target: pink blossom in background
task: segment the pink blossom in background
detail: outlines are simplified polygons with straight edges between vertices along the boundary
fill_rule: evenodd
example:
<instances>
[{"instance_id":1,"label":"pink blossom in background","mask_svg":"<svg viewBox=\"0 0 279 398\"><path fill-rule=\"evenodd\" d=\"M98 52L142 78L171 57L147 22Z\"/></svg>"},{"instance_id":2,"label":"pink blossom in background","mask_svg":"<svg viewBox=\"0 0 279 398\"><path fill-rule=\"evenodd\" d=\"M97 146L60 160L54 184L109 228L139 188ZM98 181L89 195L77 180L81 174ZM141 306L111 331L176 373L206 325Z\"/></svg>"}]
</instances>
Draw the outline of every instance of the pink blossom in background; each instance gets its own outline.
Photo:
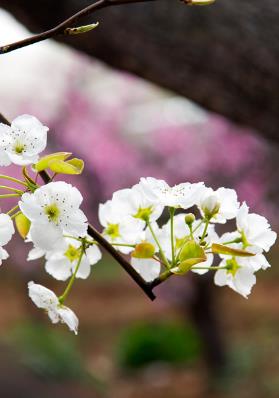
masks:
<instances>
[{"instance_id":1,"label":"pink blossom in background","mask_svg":"<svg viewBox=\"0 0 279 398\"><path fill-rule=\"evenodd\" d=\"M11 57L7 56L0 66L0 82L1 86L0 99L3 104L3 111L9 117L24 113L34 114L51 127L48 152L64 150L70 151L86 160L86 169L82 178L70 178L83 192L87 209L95 216L97 203L110 197L113 191L136 183L140 177L149 175L165 179L171 184L186 180L193 181L204 181L212 186L222 185L236 188L241 199L245 199L255 210L262 211L266 214L274 208L268 197L274 180L270 178L270 171L274 166L270 146L252 131L237 126L220 116L206 112L186 100L164 91L130 75L113 71L95 61L50 41L39 48L29 48L30 53L36 52L35 62L29 63L30 57L22 57L20 53L14 53ZM13 86L11 81L6 82L5 77L8 69L11 73L14 68L17 83ZM18 82L24 82L24 90L18 91ZM48 87L57 87L52 92ZM10 27L14 23L11 18ZM22 63L19 69L18 62Z\"/></svg>"}]
</instances>

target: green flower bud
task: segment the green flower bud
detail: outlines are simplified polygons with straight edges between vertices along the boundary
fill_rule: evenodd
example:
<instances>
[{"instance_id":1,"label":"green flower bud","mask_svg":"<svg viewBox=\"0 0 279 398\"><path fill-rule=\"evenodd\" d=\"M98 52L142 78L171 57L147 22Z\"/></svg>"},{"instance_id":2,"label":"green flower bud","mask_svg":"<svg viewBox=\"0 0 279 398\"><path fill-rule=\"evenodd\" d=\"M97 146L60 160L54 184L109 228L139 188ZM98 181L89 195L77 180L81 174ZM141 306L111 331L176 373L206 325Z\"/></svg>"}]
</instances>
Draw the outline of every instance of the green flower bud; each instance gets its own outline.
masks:
<instances>
[{"instance_id":1,"label":"green flower bud","mask_svg":"<svg viewBox=\"0 0 279 398\"><path fill-rule=\"evenodd\" d=\"M185 222L187 225L191 225L195 220L195 215L193 213L189 213L185 215Z\"/></svg>"}]
</instances>

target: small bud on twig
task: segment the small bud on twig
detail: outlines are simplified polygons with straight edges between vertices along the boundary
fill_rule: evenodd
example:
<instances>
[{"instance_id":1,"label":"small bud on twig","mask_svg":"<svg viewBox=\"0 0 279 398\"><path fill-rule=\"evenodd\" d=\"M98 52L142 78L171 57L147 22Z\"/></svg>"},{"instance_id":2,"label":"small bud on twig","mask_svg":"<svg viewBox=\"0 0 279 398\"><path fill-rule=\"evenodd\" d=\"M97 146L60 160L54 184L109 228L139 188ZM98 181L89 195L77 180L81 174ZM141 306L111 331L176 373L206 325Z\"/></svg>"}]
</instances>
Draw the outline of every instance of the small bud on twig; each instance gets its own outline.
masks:
<instances>
[{"instance_id":1,"label":"small bud on twig","mask_svg":"<svg viewBox=\"0 0 279 398\"><path fill-rule=\"evenodd\" d=\"M96 28L99 24L99 22L88 25L80 26L81 27L67 28L65 29L64 34L73 35L86 33Z\"/></svg>"},{"instance_id":2,"label":"small bud on twig","mask_svg":"<svg viewBox=\"0 0 279 398\"><path fill-rule=\"evenodd\" d=\"M213 4L216 0L183 0L185 4L186 3L188 5L200 6L204 6Z\"/></svg>"}]
</instances>

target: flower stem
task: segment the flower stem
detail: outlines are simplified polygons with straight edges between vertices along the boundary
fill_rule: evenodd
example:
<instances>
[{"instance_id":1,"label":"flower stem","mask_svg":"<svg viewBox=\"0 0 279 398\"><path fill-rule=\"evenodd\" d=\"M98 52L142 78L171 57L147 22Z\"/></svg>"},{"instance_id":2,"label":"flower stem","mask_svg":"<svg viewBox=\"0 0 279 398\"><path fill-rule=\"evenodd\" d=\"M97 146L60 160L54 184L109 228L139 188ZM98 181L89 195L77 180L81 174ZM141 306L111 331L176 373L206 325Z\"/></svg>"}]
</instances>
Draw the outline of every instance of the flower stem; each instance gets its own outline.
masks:
<instances>
[{"instance_id":1,"label":"flower stem","mask_svg":"<svg viewBox=\"0 0 279 398\"><path fill-rule=\"evenodd\" d=\"M136 246L137 245L130 244L126 244L122 243L124 244L120 243L112 243L111 242L112 246L117 246L128 247L135 248Z\"/></svg>"},{"instance_id":2,"label":"flower stem","mask_svg":"<svg viewBox=\"0 0 279 398\"><path fill-rule=\"evenodd\" d=\"M74 282L78 271L81 263L82 258L84 254L84 248L82 248L81 253L78 260L75 270L64 292L59 298L60 305L61 304L63 304L66 299L68 295L69 294Z\"/></svg>"},{"instance_id":3,"label":"flower stem","mask_svg":"<svg viewBox=\"0 0 279 398\"><path fill-rule=\"evenodd\" d=\"M10 215L18 209L20 207L17 205L15 206L9 210L9 211L5 214Z\"/></svg>"},{"instance_id":4,"label":"flower stem","mask_svg":"<svg viewBox=\"0 0 279 398\"><path fill-rule=\"evenodd\" d=\"M19 197L22 195L20 194L2 194L4 195L0 195L0 199L8 198L15 197Z\"/></svg>"},{"instance_id":5,"label":"flower stem","mask_svg":"<svg viewBox=\"0 0 279 398\"><path fill-rule=\"evenodd\" d=\"M188 225L190 233L190 237L193 241L194 239L192 224Z\"/></svg>"},{"instance_id":6,"label":"flower stem","mask_svg":"<svg viewBox=\"0 0 279 398\"><path fill-rule=\"evenodd\" d=\"M222 245L226 245L236 243L240 243L241 242L241 238L237 238L235 239L230 241L224 242L222 242Z\"/></svg>"},{"instance_id":7,"label":"flower stem","mask_svg":"<svg viewBox=\"0 0 279 398\"><path fill-rule=\"evenodd\" d=\"M149 220L147 221L147 225L157 245L159 250L159 252L163 261L169 269L170 267L170 265L164 253L160 244L152 227Z\"/></svg>"},{"instance_id":8,"label":"flower stem","mask_svg":"<svg viewBox=\"0 0 279 398\"><path fill-rule=\"evenodd\" d=\"M206 236L209 224L209 220L207 219L206 218L204 230L200 240L202 242Z\"/></svg>"},{"instance_id":9,"label":"flower stem","mask_svg":"<svg viewBox=\"0 0 279 398\"><path fill-rule=\"evenodd\" d=\"M11 219L15 219L17 215L18 215L22 212L20 211L19 211L15 213L11 216Z\"/></svg>"},{"instance_id":10,"label":"flower stem","mask_svg":"<svg viewBox=\"0 0 279 398\"><path fill-rule=\"evenodd\" d=\"M25 192L12 187L1 185L0 184L0 189L4 189L9 190L13 192L17 193L21 195Z\"/></svg>"},{"instance_id":11,"label":"flower stem","mask_svg":"<svg viewBox=\"0 0 279 398\"><path fill-rule=\"evenodd\" d=\"M192 233L196 232L202 224L204 221L205 220L201 220L192 231Z\"/></svg>"},{"instance_id":12,"label":"flower stem","mask_svg":"<svg viewBox=\"0 0 279 398\"><path fill-rule=\"evenodd\" d=\"M18 179L8 176L4 175L0 175L0 180L1 178L4 179L20 184L26 187L27 187L27 184L24 182Z\"/></svg>"},{"instance_id":13,"label":"flower stem","mask_svg":"<svg viewBox=\"0 0 279 398\"><path fill-rule=\"evenodd\" d=\"M227 267L226 266L222 267L215 266L211 267L192 267L191 270L214 270L227 269Z\"/></svg>"},{"instance_id":14,"label":"flower stem","mask_svg":"<svg viewBox=\"0 0 279 398\"><path fill-rule=\"evenodd\" d=\"M174 220L175 208L171 207L169 207L170 219L170 224L171 242L172 260L172 264L174 267L175 263L175 254L174 237Z\"/></svg>"}]
</instances>

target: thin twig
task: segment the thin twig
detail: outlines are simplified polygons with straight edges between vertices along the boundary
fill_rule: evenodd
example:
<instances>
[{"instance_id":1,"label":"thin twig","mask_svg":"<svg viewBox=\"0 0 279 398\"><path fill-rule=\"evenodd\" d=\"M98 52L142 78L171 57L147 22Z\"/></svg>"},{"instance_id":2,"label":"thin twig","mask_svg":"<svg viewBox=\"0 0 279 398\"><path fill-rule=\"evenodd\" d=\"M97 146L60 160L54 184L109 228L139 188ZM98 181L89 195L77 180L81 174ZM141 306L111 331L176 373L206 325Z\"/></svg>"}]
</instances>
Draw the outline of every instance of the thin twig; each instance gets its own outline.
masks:
<instances>
[{"instance_id":1,"label":"thin twig","mask_svg":"<svg viewBox=\"0 0 279 398\"><path fill-rule=\"evenodd\" d=\"M61 35L68 34L67 29L78 23L81 19L87 16L92 15L96 11L108 7L112 6L116 6L126 4L130 4L142 2L153 2L158 0L99 0L94 3L90 5L78 12L55 27L51 29L41 33L32 36L23 40L8 44L0 47L0 55L5 54L24 47Z\"/></svg>"}]
</instances>

